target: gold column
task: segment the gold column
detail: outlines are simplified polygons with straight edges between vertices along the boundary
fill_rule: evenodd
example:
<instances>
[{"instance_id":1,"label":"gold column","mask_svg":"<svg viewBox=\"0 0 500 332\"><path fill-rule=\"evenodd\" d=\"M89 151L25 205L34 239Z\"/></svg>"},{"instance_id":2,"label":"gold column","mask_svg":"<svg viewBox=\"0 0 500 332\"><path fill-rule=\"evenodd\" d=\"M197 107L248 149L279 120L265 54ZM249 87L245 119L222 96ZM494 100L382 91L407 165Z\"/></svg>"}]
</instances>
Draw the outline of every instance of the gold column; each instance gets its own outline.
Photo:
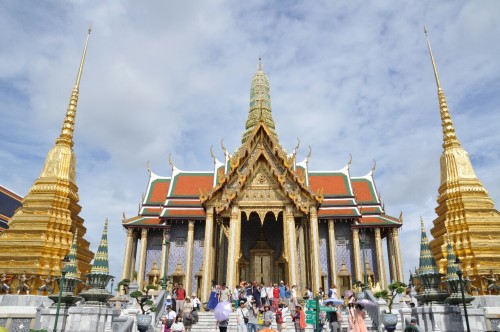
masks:
<instances>
[{"instance_id":1,"label":"gold column","mask_svg":"<svg viewBox=\"0 0 500 332\"><path fill-rule=\"evenodd\" d=\"M192 280L192 269L193 271L192 264L193 257L194 237L194 221L190 220L188 224L187 244L186 261L186 275L185 288L187 292L187 296L190 296L191 292L192 292L191 288Z\"/></svg>"},{"instance_id":2,"label":"gold column","mask_svg":"<svg viewBox=\"0 0 500 332\"><path fill-rule=\"evenodd\" d=\"M303 289L307 284L307 279L305 249L305 234L304 225L300 225L302 226L299 229L299 252L300 258L299 256L301 269L300 272L300 285L297 285L297 296L303 295L302 294Z\"/></svg>"},{"instance_id":3,"label":"gold column","mask_svg":"<svg viewBox=\"0 0 500 332\"><path fill-rule=\"evenodd\" d=\"M359 233L359 229L356 228L352 230L353 242L353 249L354 265L355 279L359 281L363 281L363 277L361 269L361 261L360 246Z\"/></svg>"},{"instance_id":4,"label":"gold column","mask_svg":"<svg viewBox=\"0 0 500 332\"><path fill-rule=\"evenodd\" d=\"M385 264L384 260L382 242L380 228L375 228L375 245L377 261L378 275L379 280L381 288L384 289L386 288L386 279Z\"/></svg>"},{"instance_id":5,"label":"gold column","mask_svg":"<svg viewBox=\"0 0 500 332\"><path fill-rule=\"evenodd\" d=\"M130 281L133 281L134 277L134 273L136 269L137 252L138 238L138 234L137 232L133 232L132 252L132 254L130 266L127 277Z\"/></svg>"},{"instance_id":6,"label":"gold column","mask_svg":"<svg viewBox=\"0 0 500 332\"><path fill-rule=\"evenodd\" d=\"M331 280L329 281L330 285L333 284L337 284L337 271L336 250L336 245L335 236L334 225L334 221L335 220L332 219L328 220L328 228L329 244L330 266L330 270Z\"/></svg>"},{"instance_id":7,"label":"gold column","mask_svg":"<svg viewBox=\"0 0 500 332\"><path fill-rule=\"evenodd\" d=\"M392 231L393 237L394 257L396 268L396 277L397 281L399 281L403 282L404 280L404 273L402 259L401 254L399 237L398 230L397 228L393 228Z\"/></svg>"},{"instance_id":8,"label":"gold column","mask_svg":"<svg viewBox=\"0 0 500 332\"><path fill-rule=\"evenodd\" d=\"M138 278L137 282L139 286L139 289L143 289L144 277L146 272L145 271L146 265L147 243L147 236L148 230L149 229L143 228L141 232L141 239L140 258L138 272Z\"/></svg>"},{"instance_id":9,"label":"gold column","mask_svg":"<svg viewBox=\"0 0 500 332\"><path fill-rule=\"evenodd\" d=\"M132 255L133 234L133 229L128 227L127 232L127 237L123 264L122 273L122 280L124 279L128 279L128 275L130 270L130 266Z\"/></svg>"},{"instance_id":10,"label":"gold column","mask_svg":"<svg viewBox=\"0 0 500 332\"><path fill-rule=\"evenodd\" d=\"M289 253L288 269L289 275L289 285L297 285L298 281L298 268L297 245L296 240L295 221L292 206L286 206L285 212L284 229L287 232L283 235L288 237L288 241L289 247L288 249Z\"/></svg>"},{"instance_id":11,"label":"gold column","mask_svg":"<svg viewBox=\"0 0 500 332\"><path fill-rule=\"evenodd\" d=\"M241 231L240 214L239 207L236 205L232 207L231 213L229 234L228 245L227 269L226 280L227 287L231 290L233 290L237 282L236 278L237 274L237 262L239 258L240 252L240 241Z\"/></svg>"},{"instance_id":12,"label":"gold column","mask_svg":"<svg viewBox=\"0 0 500 332\"><path fill-rule=\"evenodd\" d=\"M212 247L213 231L214 231L213 208L211 207L207 207L206 214L205 239L204 237L204 260L203 258L204 265L202 277L202 294L200 295L202 302L208 302L211 289L212 271L210 262L213 255Z\"/></svg>"},{"instance_id":13,"label":"gold column","mask_svg":"<svg viewBox=\"0 0 500 332\"><path fill-rule=\"evenodd\" d=\"M396 273L394 256L393 235L391 230L389 230L387 237L387 244L388 258L389 266L390 278L390 282L394 282L397 277L397 273Z\"/></svg>"},{"instance_id":14,"label":"gold column","mask_svg":"<svg viewBox=\"0 0 500 332\"><path fill-rule=\"evenodd\" d=\"M311 259L312 267L312 289L315 294L318 291L321 284L321 268L320 263L319 240L318 223L316 207L310 207L310 227L311 245L312 261Z\"/></svg>"}]
</instances>

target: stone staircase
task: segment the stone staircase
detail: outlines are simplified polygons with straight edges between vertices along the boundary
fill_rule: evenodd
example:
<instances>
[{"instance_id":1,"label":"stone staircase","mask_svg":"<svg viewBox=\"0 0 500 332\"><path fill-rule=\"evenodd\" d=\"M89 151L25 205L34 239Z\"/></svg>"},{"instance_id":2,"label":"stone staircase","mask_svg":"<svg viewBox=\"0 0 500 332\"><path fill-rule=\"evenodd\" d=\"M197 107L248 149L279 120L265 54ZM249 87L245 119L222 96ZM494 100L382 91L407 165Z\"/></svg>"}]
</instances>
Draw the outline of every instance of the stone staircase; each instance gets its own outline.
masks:
<instances>
[{"instance_id":1,"label":"stone staircase","mask_svg":"<svg viewBox=\"0 0 500 332\"><path fill-rule=\"evenodd\" d=\"M191 332L218 332L219 330L216 326L216 321L214 317L212 312L199 312L199 321L191 327ZM229 321L228 332L237 332L236 319L236 315L234 311L229 317ZM369 331L377 331L377 327L373 327L373 322L371 318L367 315L365 321ZM287 317L286 320L287 327L287 331L294 331L293 323L290 317ZM348 323L347 316L345 316L341 327L341 331L348 331ZM310 332L314 331L313 327L309 324L305 332ZM271 327L277 331L277 327L274 321ZM161 331L161 327L157 327L154 331ZM324 331L329 331L325 326Z\"/></svg>"}]
</instances>

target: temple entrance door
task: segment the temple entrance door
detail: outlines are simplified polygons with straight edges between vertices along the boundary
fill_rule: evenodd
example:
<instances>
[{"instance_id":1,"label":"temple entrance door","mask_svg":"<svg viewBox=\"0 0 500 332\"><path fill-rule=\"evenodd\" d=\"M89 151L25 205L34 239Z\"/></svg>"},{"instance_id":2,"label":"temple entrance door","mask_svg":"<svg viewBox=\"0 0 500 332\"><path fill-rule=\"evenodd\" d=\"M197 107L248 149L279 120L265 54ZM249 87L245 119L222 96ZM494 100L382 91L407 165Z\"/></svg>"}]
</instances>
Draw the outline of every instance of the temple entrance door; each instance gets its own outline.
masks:
<instances>
[{"instance_id":1,"label":"temple entrance door","mask_svg":"<svg viewBox=\"0 0 500 332\"><path fill-rule=\"evenodd\" d=\"M256 280L260 284L268 285L271 283L272 271L272 257L270 252L265 253L255 253L255 256L253 258L253 269L254 273L253 280Z\"/></svg>"}]
</instances>

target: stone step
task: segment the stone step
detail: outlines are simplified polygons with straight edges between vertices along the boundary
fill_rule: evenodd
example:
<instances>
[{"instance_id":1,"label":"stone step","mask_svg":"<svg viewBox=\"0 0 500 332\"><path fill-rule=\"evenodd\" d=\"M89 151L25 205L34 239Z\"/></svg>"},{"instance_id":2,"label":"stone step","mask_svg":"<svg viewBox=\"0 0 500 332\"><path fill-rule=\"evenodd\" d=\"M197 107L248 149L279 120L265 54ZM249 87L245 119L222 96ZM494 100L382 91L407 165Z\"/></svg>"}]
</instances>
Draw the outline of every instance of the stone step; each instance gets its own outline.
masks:
<instances>
[{"instance_id":1,"label":"stone step","mask_svg":"<svg viewBox=\"0 0 500 332\"><path fill-rule=\"evenodd\" d=\"M191 332L217 332L219 331L216 325L216 321L214 317L212 312L198 312L199 320L197 324L192 325ZM229 317L229 321L228 332L237 332L236 318L236 314L233 312ZM369 331L377 331L377 328L373 327L373 321L368 315L365 321ZM341 331L348 331L348 321L346 315L341 326ZM289 317L286 320L287 327L287 331L294 331L293 323ZM312 325L308 325L305 332L313 332L314 330ZM274 321L270 328L277 329L276 323ZM159 325L154 331L162 331ZM324 331L328 331L326 326Z\"/></svg>"}]
</instances>

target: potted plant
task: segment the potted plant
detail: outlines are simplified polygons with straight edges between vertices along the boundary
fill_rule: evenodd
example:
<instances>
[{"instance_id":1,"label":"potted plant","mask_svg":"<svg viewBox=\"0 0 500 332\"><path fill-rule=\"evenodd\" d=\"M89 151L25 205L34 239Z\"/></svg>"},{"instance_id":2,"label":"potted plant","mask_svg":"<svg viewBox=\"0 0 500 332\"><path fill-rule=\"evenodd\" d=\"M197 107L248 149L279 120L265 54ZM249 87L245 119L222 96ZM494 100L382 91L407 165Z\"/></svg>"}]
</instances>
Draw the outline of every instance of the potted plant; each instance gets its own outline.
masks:
<instances>
[{"instance_id":1,"label":"potted plant","mask_svg":"<svg viewBox=\"0 0 500 332\"><path fill-rule=\"evenodd\" d=\"M153 301L151 299L151 295L149 295L149 291L156 288L156 286L148 285L143 292L139 290L135 291L130 294L130 297L135 298L141 310L142 314L137 315L137 324L139 331L143 332L147 331L149 326L150 326L152 321L152 316L148 313L156 311L156 307L153 305Z\"/></svg>"},{"instance_id":2,"label":"potted plant","mask_svg":"<svg viewBox=\"0 0 500 332\"><path fill-rule=\"evenodd\" d=\"M398 294L402 294L405 290L407 286L404 282L396 281L388 285L388 289L377 292L374 295L375 297L384 299L387 303L387 310L382 316L382 320L387 331L394 331L397 323L397 314L392 314L392 308L393 302L395 298Z\"/></svg>"}]
</instances>

